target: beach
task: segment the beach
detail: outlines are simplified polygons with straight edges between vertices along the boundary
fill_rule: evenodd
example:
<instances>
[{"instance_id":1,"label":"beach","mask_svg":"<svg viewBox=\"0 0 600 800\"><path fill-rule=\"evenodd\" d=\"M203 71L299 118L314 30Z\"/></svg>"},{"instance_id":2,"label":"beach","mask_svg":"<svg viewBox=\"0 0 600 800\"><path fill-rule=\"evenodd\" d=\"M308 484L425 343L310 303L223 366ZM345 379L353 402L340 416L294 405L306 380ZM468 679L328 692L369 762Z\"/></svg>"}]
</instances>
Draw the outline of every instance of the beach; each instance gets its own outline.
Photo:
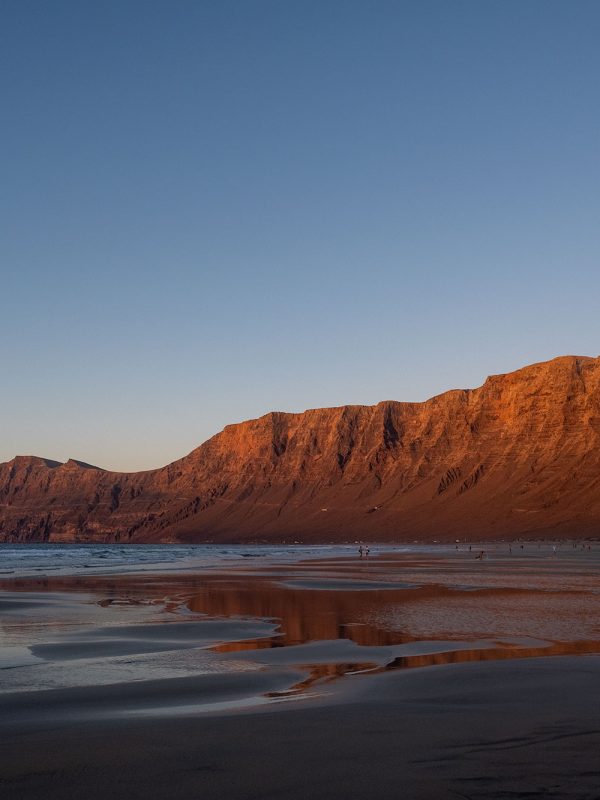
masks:
<instances>
[{"instance_id":1,"label":"beach","mask_svg":"<svg viewBox=\"0 0 600 800\"><path fill-rule=\"evenodd\" d=\"M62 568L56 575L25 569L2 579L0 599L0 789L7 798L135 797L346 798L393 796L412 798L597 797L600 778L597 754L600 743L600 639L599 552L594 545L550 544L527 543L521 548L502 544L478 547L373 549L369 559L358 559L355 548L251 554L243 558L194 560L194 555L141 569L116 563L91 570Z\"/></svg>"}]
</instances>

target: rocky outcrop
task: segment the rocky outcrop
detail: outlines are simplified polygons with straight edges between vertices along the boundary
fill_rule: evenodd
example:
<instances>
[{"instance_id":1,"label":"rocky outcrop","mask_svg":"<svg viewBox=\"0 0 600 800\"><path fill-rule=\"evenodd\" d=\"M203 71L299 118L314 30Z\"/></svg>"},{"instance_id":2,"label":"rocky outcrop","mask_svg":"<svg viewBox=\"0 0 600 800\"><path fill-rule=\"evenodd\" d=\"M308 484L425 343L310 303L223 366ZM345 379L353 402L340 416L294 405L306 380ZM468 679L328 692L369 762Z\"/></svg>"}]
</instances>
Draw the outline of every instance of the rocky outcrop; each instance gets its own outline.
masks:
<instances>
[{"instance_id":1,"label":"rocky outcrop","mask_svg":"<svg viewBox=\"0 0 600 800\"><path fill-rule=\"evenodd\" d=\"M255 420L229 426L187 456L163 468L141 473L114 473L72 460L64 464L35 457L18 457L0 466L0 539L11 541L188 541L295 540L312 541L510 538L518 536L594 536L600 529L600 359L568 356L489 378L479 389L450 391L422 403L383 402L373 407L357 406L310 410L300 414L274 412Z\"/></svg>"}]
</instances>

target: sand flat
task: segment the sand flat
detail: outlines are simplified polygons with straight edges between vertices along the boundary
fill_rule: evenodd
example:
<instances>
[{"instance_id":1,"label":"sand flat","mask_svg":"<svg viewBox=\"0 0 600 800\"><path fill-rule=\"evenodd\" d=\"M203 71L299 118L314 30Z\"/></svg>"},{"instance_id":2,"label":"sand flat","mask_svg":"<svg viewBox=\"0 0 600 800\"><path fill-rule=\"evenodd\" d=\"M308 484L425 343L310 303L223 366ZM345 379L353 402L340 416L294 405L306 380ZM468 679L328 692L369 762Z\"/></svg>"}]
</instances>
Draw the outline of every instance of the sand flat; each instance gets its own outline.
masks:
<instances>
[{"instance_id":1,"label":"sand flat","mask_svg":"<svg viewBox=\"0 0 600 800\"><path fill-rule=\"evenodd\" d=\"M373 677L316 704L273 705L262 711L151 718L126 718L52 723L50 708L47 726L24 727L13 719L10 732L2 725L2 797L59 799L73 797L190 797L243 799L275 796L298 800L312 796L334 799L376 797L447 798L559 797L568 800L589 800L598 796L600 732L598 713L600 658L596 656L448 666ZM145 687L152 697L157 687Z\"/></svg>"},{"instance_id":2,"label":"sand flat","mask_svg":"<svg viewBox=\"0 0 600 800\"><path fill-rule=\"evenodd\" d=\"M382 555L366 561L350 558L245 566L202 573L68 576L3 581L0 627L4 669L0 669L0 786L3 798L133 797L280 798L402 796L419 798L598 797L600 726L600 605L597 552L569 551L556 555L533 546L510 556L498 546L483 563L467 551Z\"/></svg>"}]
</instances>

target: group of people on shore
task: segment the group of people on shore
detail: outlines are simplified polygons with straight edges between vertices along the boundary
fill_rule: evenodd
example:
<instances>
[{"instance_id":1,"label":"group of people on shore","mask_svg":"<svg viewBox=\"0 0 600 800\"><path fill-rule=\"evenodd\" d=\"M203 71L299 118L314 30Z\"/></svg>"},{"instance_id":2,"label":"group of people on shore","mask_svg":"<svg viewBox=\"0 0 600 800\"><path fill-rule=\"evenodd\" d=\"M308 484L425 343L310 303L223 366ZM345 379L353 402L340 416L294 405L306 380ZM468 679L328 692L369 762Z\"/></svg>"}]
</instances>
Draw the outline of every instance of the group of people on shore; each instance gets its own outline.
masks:
<instances>
[{"instance_id":1,"label":"group of people on shore","mask_svg":"<svg viewBox=\"0 0 600 800\"><path fill-rule=\"evenodd\" d=\"M360 543L358 549L359 558L368 558L370 553L370 549L368 544ZM479 550L475 558L479 560L483 560L486 558L487 554L485 550ZM552 545L552 555L556 557L560 544L565 544L561 542L557 547L556 543ZM584 542L581 546L582 549L592 550L591 544ZM514 543L514 547L520 547L521 551L525 549L524 543ZM513 544L512 542L508 544L509 553L513 553ZM580 543L573 542L572 544L573 548L578 548ZM472 545L469 543L468 552L472 552ZM460 548L458 542L454 548L458 551ZM541 547L541 543L537 544L539 550Z\"/></svg>"}]
</instances>

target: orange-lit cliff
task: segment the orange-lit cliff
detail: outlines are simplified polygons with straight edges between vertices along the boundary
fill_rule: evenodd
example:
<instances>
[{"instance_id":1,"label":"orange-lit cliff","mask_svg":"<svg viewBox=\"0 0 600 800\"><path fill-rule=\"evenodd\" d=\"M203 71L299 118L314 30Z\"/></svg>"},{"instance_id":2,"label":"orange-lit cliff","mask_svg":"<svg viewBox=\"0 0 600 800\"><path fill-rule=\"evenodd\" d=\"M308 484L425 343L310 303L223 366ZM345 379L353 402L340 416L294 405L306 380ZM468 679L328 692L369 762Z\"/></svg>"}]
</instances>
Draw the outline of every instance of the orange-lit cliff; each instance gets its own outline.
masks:
<instances>
[{"instance_id":1,"label":"orange-lit cliff","mask_svg":"<svg viewBox=\"0 0 600 800\"><path fill-rule=\"evenodd\" d=\"M276 413L228 427L185 457L161 469L129 474L110 472L73 461L63 464L36 457L18 457L0 466L0 541L126 541L289 540L318 541L366 539L466 539L526 536L598 535L600 526L600 359L568 356L489 378L479 389L450 391L422 403L383 402L373 407L357 406L311 410L300 414Z\"/></svg>"}]
</instances>

